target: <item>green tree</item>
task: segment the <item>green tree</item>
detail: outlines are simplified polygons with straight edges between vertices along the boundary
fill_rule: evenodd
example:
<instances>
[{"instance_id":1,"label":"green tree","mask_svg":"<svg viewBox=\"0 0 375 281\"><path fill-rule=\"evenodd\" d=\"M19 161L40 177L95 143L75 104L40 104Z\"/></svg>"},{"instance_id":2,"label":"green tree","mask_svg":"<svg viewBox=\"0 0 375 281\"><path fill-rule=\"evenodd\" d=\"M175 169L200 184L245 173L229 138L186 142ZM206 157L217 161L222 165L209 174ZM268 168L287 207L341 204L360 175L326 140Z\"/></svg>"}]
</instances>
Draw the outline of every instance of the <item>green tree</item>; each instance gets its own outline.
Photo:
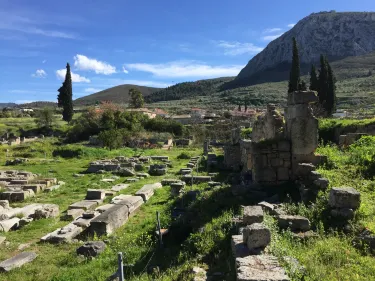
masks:
<instances>
[{"instance_id":1,"label":"green tree","mask_svg":"<svg viewBox=\"0 0 375 281\"><path fill-rule=\"evenodd\" d=\"M38 111L36 116L35 123L37 124L38 128L42 128L49 129L52 127L54 119L53 114L53 109L52 109L48 107L44 107L44 108Z\"/></svg>"},{"instance_id":2,"label":"green tree","mask_svg":"<svg viewBox=\"0 0 375 281\"><path fill-rule=\"evenodd\" d=\"M327 74L328 83L327 81L328 87L328 88L326 100L326 110L328 115L331 116L336 110L336 79L332 69L328 61L326 61L327 65L327 70L328 70Z\"/></svg>"},{"instance_id":3,"label":"green tree","mask_svg":"<svg viewBox=\"0 0 375 281\"><path fill-rule=\"evenodd\" d=\"M69 122L71 121L74 113L73 109L72 90L72 83L70 67L69 63L67 63L65 81L64 81L62 86L58 89L59 94L58 95L58 106L63 108L63 113L62 111L63 119L64 121Z\"/></svg>"},{"instance_id":4,"label":"green tree","mask_svg":"<svg viewBox=\"0 0 375 281\"><path fill-rule=\"evenodd\" d=\"M299 90L300 80L300 62L299 58L298 49L297 43L295 37L293 37L293 48L292 67L290 72L290 76L288 88L288 93L290 93Z\"/></svg>"},{"instance_id":5,"label":"green tree","mask_svg":"<svg viewBox=\"0 0 375 281\"><path fill-rule=\"evenodd\" d=\"M123 136L120 130L112 129L110 130L106 130L99 133L98 138L103 144L103 146L109 148L110 150L114 149L119 148L123 145L124 139L123 141Z\"/></svg>"},{"instance_id":6,"label":"green tree","mask_svg":"<svg viewBox=\"0 0 375 281\"><path fill-rule=\"evenodd\" d=\"M320 104L324 109L326 112L326 105L327 97L329 89L328 80L328 68L327 61L324 55L320 55L320 61L319 80L319 89L318 93L319 101Z\"/></svg>"},{"instance_id":7,"label":"green tree","mask_svg":"<svg viewBox=\"0 0 375 281\"><path fill-rule=\"evenodd\" d=\"M318 91L319 89L319 81L317 76L316 69L314 65L311 66L310 77L310 90L314 91Z\"/></svg>"},{"instance_id":8,"label":"green tree","mask_svg":"<svg viewBox=\"0 0 375 281\"><path fill-rule=\"evenodd\" d=\"M132 88L129 90L130 100L130 106L134 108L142 108L144 104L144 99L142 94L138 89Z\"/></svg>"}]
</instances>

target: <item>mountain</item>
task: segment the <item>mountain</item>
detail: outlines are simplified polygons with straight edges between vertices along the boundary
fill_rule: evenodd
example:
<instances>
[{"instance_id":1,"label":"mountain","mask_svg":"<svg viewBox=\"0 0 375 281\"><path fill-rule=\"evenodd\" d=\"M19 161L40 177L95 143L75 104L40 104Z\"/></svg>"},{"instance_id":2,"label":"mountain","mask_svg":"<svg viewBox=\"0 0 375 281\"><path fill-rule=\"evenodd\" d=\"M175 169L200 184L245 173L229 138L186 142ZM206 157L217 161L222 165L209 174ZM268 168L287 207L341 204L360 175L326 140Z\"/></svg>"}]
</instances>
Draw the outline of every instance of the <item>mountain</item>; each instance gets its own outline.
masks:
<instances>
[{"instance_id":1,"label":"mountain","mask_svg":"<svg viewBox=\"0 0 375 281\"><path fill-rule=\"evenodd\" d=\"M192 82L187 82L179 83L175 85L165 88L153 93L144 99L149 103L170 100L178 100L191 97L198 96L206 96L218 91L221 86L226 82L232 81L234 77L220 77L222 78L209 79Z\"/></svg>"},{"instance_id":2,"label":"mountain","mask_svg":"<svg viewBox=\"0 0 375 281\"><path fill-rule=\"evenodd\" d=\"M340 60L347 57L365 55L375 50L375 12L339 12L332 11L330 12L314 13L300 20L292 29L273 41L261 52L250 60L234 80L224 85L224 88L228 89L237 87L251 85L259 83L283 81L288 79L292 57L292 38L295 37L298 43L302 74L307 74L310 68L312 63L318 63L321 54L325 54L330 62Z\"/></svg>"},{"instance_id":3,"label":"mountain","mask_svg":"<svg viewBox=\"0 0 375 281\"><path fill-rule=\"evenodd\" d=\"M0 103L0 109L6 108L10 108L15 107L18 105L14 103Z\"/></svg>"},{"instance_id":4,"label":"mountain","mask_svg":"<svg viewBox=\"0 0 375 281\"><path fill-rule=\"evenodd\" d=\"M162 88L157 88L142 86L124 84L126 85L121 85L110 88L90 95L79 98L74 101L74 105L76 106L89 105L93 105L97 102L104 101L110 101L114 103L127 103L129 100L129 89L134 88L139 89L145 98L156 91L158 91Z\"/></svg>"}]
</instances>

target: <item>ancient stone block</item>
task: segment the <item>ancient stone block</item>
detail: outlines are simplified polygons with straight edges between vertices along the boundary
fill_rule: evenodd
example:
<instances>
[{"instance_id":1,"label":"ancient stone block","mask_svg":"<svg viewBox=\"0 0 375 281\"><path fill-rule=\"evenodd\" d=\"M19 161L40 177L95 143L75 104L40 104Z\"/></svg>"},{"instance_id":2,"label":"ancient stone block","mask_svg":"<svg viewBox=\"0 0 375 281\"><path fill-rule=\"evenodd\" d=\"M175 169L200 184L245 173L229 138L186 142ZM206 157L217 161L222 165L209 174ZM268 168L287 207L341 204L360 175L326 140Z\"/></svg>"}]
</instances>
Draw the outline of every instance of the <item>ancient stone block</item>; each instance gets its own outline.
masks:
<instances>
[{"instance_id":1,"label":"ancient stone block","mask_svg":"<svg viewBox=\"0 0 375 281\"><path fill-rule=\"evenodd\" d=\"M245 257L251 254L245 243L243 243L243 235L233 235L231 238L231 244L232 254L234 258L241 257Z\"/></svg>"},{"instance_id":2,"label":"ancient stone block","mask_svg":"<svg viewBox=\"0 0 375 281\"><path fill-rule=\"evenodd\" d=\"M15 256L0 263L0 272L8 272L15 268L18 268L24 265L24 264L32 262L37 256L37 254L33 252L25 252L18 254Z\"/></svg>"},{"instance_id":3,"label":"ancient stone block","mask_svg":"<svg viewBox=\"0 0 375 281\"><path fill-rule=\"evenodd\" d=\"M83 200L72 204L68 207L69 211L71 209L77 209L90 210L94 210L95 208L98 204L96 201L90 200L92 201L87 200Z\"/></svg>"},{"instance_id":4,"label":"ancient stone block","mask_svg":"<svg viewBox=\"0 0 375 281\"><path fill-rule=\"evenodd\" d=\"M151 188L145 189L146 188L142 188L136 192L135 195L137 196L141 196L144 202L147 202L154 194L154 189Z\"/></svg>"},{"instance_id":5,"label":"ancient stone block","mask_svg":"<svg viewBox=\"0 0 375 281\"><path fill-rule=\"evenodd\" d=\"M192 169L190 168L181 168L179 173L182 175L192 174L190 173L192 173Z\"/></svg>"},{"instance_id":6,"label":"ancient stone block","mask_svg":"<svg viewBox=\"0 0 375 281\"><path fill-rule=\"evenodd\" d=\"M288 105L302 104L306 104L313 103L318 101L318 97L316 92L312 91L297 91L289 93L287 99Z\"/></svg>"},{"instance_id":7,"label":"ancient stone block","mask_svg":"<svg viewBox=\"0 0 375 281\"><path fill-rule=\"evenodd\" d=\"M280 167L278 168L277 169L277 180L280 181L288 181L290 179L289 174L289 169L284 167Z\"/></svg>"},{"instance_id":8,"label":"ancient stone block","mask_svg":"<svg viewBox=\"0 0 375 281\"><path fill-rule=\"evenodd\" d=\"M329 205L334 208L346 208L355 209L359 208L360 204L360 194L358 191L351 187L333 187L330 192L329 197Z\"/></svg>"},{"instance_id":9,"label":"ancient stone block","mask_svg":"<svg viewBox=\"0 0 375 281\"><path fill-rule=\"evenodd\" d=\"M0 223L0 232L9 232L9 231L18 227L20 219L16 217L5 220L1 220Z\"/></svg>"},{"instance_id":10,"label":"ancient stone block","mask_svg":"<svg viewBox=\"0 0 375 281\"><path fill-rule=\"evenodd\" d=\"M332 209L331 212L332 217L339 218L346 220L350 220L354 218L354 210L349 208L335 208L337 209Z\"/></svg>"},{"instance_id":11,"label":"ancient stone block","mask_svg":"<svg viewBox=\"0 0 375 281\"><path fill-rule=\"evenodd\" d=\"M110 189L113 191L118 192L127 188L131 185L128 184L118 184L114 186Z\"/></svg>"},{"instance_id":12,"label":"ancient stone block","mask_svg":"<svg viewBox=\"0 0 375 281\"><path fill-rule=\"evenodd\" d=\"M9 201L7 200L0 200L0 207L1 205L4 209L8 209L9 207Z\"/></svg>"},{"instance_id":13,"label":"ancient stone block","mask_svg":"<svg viewBox=\"0 0 375 281\"><path fill-rule=\"evenodd\" d=\"M66 215L62 218L65 220L73 220L82 215L85 210L83 209L68 209Z\"/></svg>"},{"instance_id":14,"label":"ancient stone block","mask_svg":"<svg viewBox=\"0 0 375 281\"><path fill-rule=\"evenodd\" d=\"M262 207L258 206L245 206L243 212L243 221L244 225L250 225L254 223L259 223L263 222L264 213L263 212Z\"/></svg>"},{"instance_id":15,"label":"ancient stone block","mask_svg":"<svg viewBox=\"0 0 375 281\"><path fill-rule=\"evenodd\" d=\"M325 178L320 178L316 180L313 181L314 185L318 187L318 188L322 190L326 190L328 188L329 184L329 180Z\"/></svg>"},{"instance_id":16,"label":"ancient stone block","mask_svg":"<svg viewBox=\"0 0 375 281\"><path fill-rule=\"evenodd\" d=\"M129 216L137 210L144 202L142 197L141 196L123 195L123 194L113 198L111 202L113 204L118 204L127 205L129 209Z\"/></svg>"},{"instance_id":17,"label":"ancient stone block","mask_svg":"<svg viewBox=\"0 0 375 281\"><path fill-rule=\"evenodd\" d=\"M264 248L270 243L271 239L271 235L270 231L266 226L261 223L254 223L254 224L246 226L244 229L243 236L243 242L246 243L250 251L253 251L259 248Z\"/></svg>"},{"instance_id":18,"label":"ancient stone block","mask_svg":"<svg viewBox=\"0 0 375 281\"><path fill-rule=\"evenodd\" d=\"M70 242L81 233L82 233L83 229L81 227L77 226L72 223L69 224L59 229L58 229L51 233L41 238L42 243L43 242L58 243L68 243Z\"/></svg>"},{"instance_id":19,"label":"ancient stone block","mask_svg":"<svg viewBox=\"0 0 375 281\"><path fill-rule=\"evenodd\" d=\"M106 246L106 244L102 241L87 241L89 242L85 242L85 244L79 247L76 251L77 255L82 255L86 257L95 257L97 256L105 250Z\"/></svg>"},{"instance_id":20,"label":"ancient stone block","mask_svg":"<svg viewBox=\"0 0 375 281\"><path fill-rule=\"evenodd\" d=\"M99 211L97 212L102 213L104 212L113 206L113 204L107 204L100 206L95 209L95 211Z\"/></svg>"},{"instance_id":21,"label":"ancient stone block","mask_svg":"<svg viewBox=\"0 0 375 281\"><path fill-rule=\"evenodd\" d=\"M279 228L284 229L290 228L292 232L293 231L306 231L310 230L310 222L307 218L300 216L284 215L280 215L277 217Z\"/></svg>"},{"instance_id":22,"label":"ancient stone block","mask_svg":"<svg viewBox=\"0 0 375 281\"><path fill-rule=\"evenodd\" d=\"M189 184L193 182L194 183L198 183L207 182L211 181L211 177L209 176L198 176L184 175L182 178L182 180Z\"/></svg>"},{"instance_id":23,"label":"ancient stone block","mask_svg":"<svg viewBox=\"0 0 375 281\"><path fill-rule=\"evenodd\" d=\"M88 189L86 195L86 200L95 200L99 199L101 200L105 198L105 192L104 190L92 189Z\"/></svg>"},{"instance_id":24,"label":"ancient stone block","mask_svg":"<svg viewBox=\"0 0 375 281\"><path fill-rule=\"evenodd\" d=\"M171 184L172 183L181 181L178 179L163 179L161 182L163 186L166 186Z\"/></svg>"},{"instance_id":25,"label":"ancient stone block","mask_svg":"<svg viewBox=\"0 0 375 281\"><path fill-rule=\"evenodd\" d=\"M307 177L313 170L314 172L316 168L313 164L309 163L299 163L295 171L296 176L305 177Z\"/></svg>"},{"instance_id":26,"label":"ancient stone block","mask_svg":"<svg viewBox=\"0 0 375 281\"><path fill-rule=\"evenodd\" d=\"M33 190L34 193L38 193L44 190L45 186L45 185L40 184L36 184L32 185L33 184L29 184L27 185L23 185L22 189L24 190L28 190L29 189Z\"/></svg>"},{"instance_id":27,"label":"ancient stone block","mask_svg":"<svg viewBox=\"0 0 375 281\"><path fill-rule=\"evenodd\" d=\"M290 141L286 140L280 140L277 144L278 151L283 152L290 152L291 148L291 146Z\"/></svg>"},{"instance_id":28,"label":"ancient stone block","mask_svg":"<svg viewBox=\"0 0 375 281\"><path fill-rule=\"evenodd\" d=\"M118 228L125 224L128 219L129 209L127 205L117 204L119 205L115 205L104 212L97 217L92 220L90 226L90 232L99 236L103 235L107 235L112 233Z\"/></svg>"},{"instance_id":29,"label":"ancient stone block","mask_svg":"<svg viewBox=\"0 0 375 281\"><path fill-rule=\"evenodd\" d=\"M55 204L43 204L42 206L37 208L32 216L35 220L49 218L53 218L59 216L59 206Z\"/></svg>"},{"instance_id":30,"label":"ancient stone block","mask_svg":"<svg viewBox=\"0 0 375 281\"><path fill-rule=\"evenodd\" d=\"M300 154L305 155L314 153L318 145L318 120L312 117L310 118L297 118L289 120L288 125L290 129L290 137L292 145L292 154Z\"/></svg>"},{"instance_id":31,"label":"ancient stone block","mask_svg":"<svg viewBox=\"0 0 375 281\"><path fill-rule=\"evenodd\" d=\"M136 173L132 170L129 168L120 168L122 169L118 170L117 174L121 176L127 176L125 177L131 176L135 176Z\"/></svg>"},{"instance_id":32,"label":"ancient stone block","mask_svg":"<svg viewBox=\"0 0 375 281\"><path fill-rule=\"evenodd\" d=\"M290 279L287 275L285 271L280 265L278 261L277 257L272 256L268 255L251 255L241 258L236 258L236 265L237 281L290 281Z\"/></svg>"}]
</instances>

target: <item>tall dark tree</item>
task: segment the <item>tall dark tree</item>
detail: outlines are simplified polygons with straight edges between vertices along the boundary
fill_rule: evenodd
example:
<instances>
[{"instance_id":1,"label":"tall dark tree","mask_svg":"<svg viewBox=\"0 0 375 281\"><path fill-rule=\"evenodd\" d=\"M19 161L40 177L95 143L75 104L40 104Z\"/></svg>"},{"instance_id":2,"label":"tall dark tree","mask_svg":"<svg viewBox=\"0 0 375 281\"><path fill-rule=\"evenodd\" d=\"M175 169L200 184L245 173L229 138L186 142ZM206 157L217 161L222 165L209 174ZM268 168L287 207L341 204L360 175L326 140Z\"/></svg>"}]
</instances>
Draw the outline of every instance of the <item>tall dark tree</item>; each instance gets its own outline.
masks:
<instances>
[{"instance_id":1,"label":"tall dark tree","mask_svg":"<svg viewBox=\"0 0 375 281\"><path fill-rule=\"evenodd\" d=\"M314 91L318 91L319 89L319 81L317 76L316 69L314 65L311 66L310 77L310 90Z\"/></svg>"},{"instance_id":2,"label":"tall dark tree","mask_svg":"<svg viewBox=\"0 0 375 281\"><path fill-rule=\"evenodd\" d=\"M72 83L70 67L69 63L67 63L66 70L66 74L65 79L62 86L58 89L59 94L58 95L58 106L63 108L63 113L62 111L63 119L64 121L69 122L71 121L74 113L73 109L72 90Z\"/></svg>"},{"instance_id":3,"label":"tall dark tree","mask_svg":"<svg viewBox=\"0 0 375 281\"><path fill-rule=\"evenodd\" d=\"M144 99L142 94L141 91L135 88L131 88L129 91L130 99L130 106L134 108L142 108L144 104Z\"/></svg>"},{"instance_id":4,"label":"tall dark tree","mask_svg":"<svg viewBox=\"0 0 375 281\"><path fill-rule=\"evenodd\" d=\"M290 93L299 90L300 80L300 63L298 49L297 43L295 37L293 37L293 48L292 67L290 73L289 85L288 89L288 93Z\"/></svg>"},{"instance_id":5,"label":"tall dark tree","mask_svg":"<svg viewBox=\"0 0 375 281\"><path fill-rule=\"evenodd\" d=\"M334 75L333 71L328 61L326 61L327 65L327 80L328 88L326 101L326 105L325 107L328 115L331 116L336 110L336 79Z\"/></svg>"},{"instance_id":6,"label":"tall dark tree","mask_svg":"<svg viewBox=\"0 0 375 281\"><path fill-rule=\"evenodd\" d=\"M327 97L329 89L328 82L328 68L327 61L324 55L321 55L320 60L319 80L319 90L318 92L319 102L324 109L326 114L328 113L326 110L326 105Z\"/></svg>"}]
</instances>

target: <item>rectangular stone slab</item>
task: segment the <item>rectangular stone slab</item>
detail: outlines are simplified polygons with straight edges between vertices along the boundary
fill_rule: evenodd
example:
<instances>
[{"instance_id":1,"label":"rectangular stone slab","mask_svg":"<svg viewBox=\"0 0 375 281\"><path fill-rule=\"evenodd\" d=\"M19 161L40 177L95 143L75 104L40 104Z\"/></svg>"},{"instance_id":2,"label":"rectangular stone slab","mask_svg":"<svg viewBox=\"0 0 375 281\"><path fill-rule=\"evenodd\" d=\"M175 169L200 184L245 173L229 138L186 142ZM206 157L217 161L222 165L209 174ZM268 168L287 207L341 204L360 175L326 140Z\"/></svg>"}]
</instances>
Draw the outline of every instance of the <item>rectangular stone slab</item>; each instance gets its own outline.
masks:
<instances>
[{"instance_id":1,"label":"rectangular stone slab","mask_svg":"<svg viewBox=\"0 0 375 281\"><path fill-rule=\"evenodd\" d=\"M4 220L0 221L0 232L8 232L13 229L13 228L18 226L20 219L16 217L6 220Z\"/></svg>"},{"instance_id":2,"label":"rectangular stone slab","mask_svg":"<svg viewBox=\"0 0 375 281\"><path fill-rule=\"evenodd\" d=\"M237 281L274 281L290 281L290 278L286 274L285 270L280 266L276 257L268 255L251 255L246 257L240 258L236 258L236 267Z\"/></svg>"},{"instance_id":3,"label":"rectangular stone slab","mask_svg":"<svg viewBox=\"0 0 375 281\"><path fill-rule=\"evenodd\" d=\"M67 243L71 242L74 238L78 236L83 230L82 228L70 223L64 227L60 228L49 234L41 238L42 243L43 242L58 243Z\"/></svg>"},{"instance_id":4,"label":"rectangular stone slab","mask_svg":"<svg viewBox=\"0 0 375 281\"><path fill-rule=\"evenodd\" d=\"M0 272L8 272L15 268L18 268L25 264L30 262L34 260L37 256L37 254L33 252L24 252L15 256L0 263Z\"/></svg>"},{"instance_id":5,"label":"rectangular stone slab","mask_svg":"<svg viewBox=\"0 0 375 281\"><path fill-rule=\"evenodd\" d=\"M263 222L263 219L264 215L263 210L261 206L246 206L244 207L243 218L243 223L246 225L250 225L254 223L259 223Z\"/></svg>"},{"instance_id":6,"label":"rectangular stone slab","mask_svg":"<svg viewBox=\"0 0 375 281\"><path fill-rule=\"evenodd\" d=\"M69 211L71 209L77 209L90 210L94 210L97 205L98 205L98 202L95 201L83 200L72 204L68 207Z\"/></svg>"},{"instance_id":7,"label":"rectangular stone slab","mask_svg":"<svg viewBox=\"0 0 375 281\"><path fill-rule=\"evenodd\" d=\"M110 208L92 220L89 229L91 234L95 234L99 236L111 234L118 228L125 224L128 219L129 209L127 205L117 204L119 205L114 205Z\"/></svg>"},{"instance_id":8,"label":"rectangular stone slab","mask_svg":"<svg viewBox=\"0 0 375 281\"><path fill-rule=\"evenodd\" d=\"M116 197L115 197L113 202L114 204L118 204L127 205L129 209L129 216L137 210L144 202L142 198L143 197L138 196L126 195L120 195Z\"/></svg>"},{"instance_id":9,"label":"rectangular stone slab","mask_svg":"<svg viewBox=\"0 0 375 281\"><path fill-rule=\"evenodd\" d=\"M69 209L71 210L67 210L67 212L65 216L62 218L65 220L73 220L80 216L84 213L85 210L81 209Z\"/></svg>"},{"instance_id":10,"label":"rectangular stone slab","mask_svg":"<svg viewBox=\"0 0 375 281\"><path fill-rule=\"evenodd\" d=\"M113 191L118 192L129 187L131 185L127 184L118 184L114 186L110 189Z\"/></svg>"},{"instance_id":11,"label":"rectangular stone slab","mask_svg":"<svg viewBox=\"0 0 375 281\"><path fill-rule=\"evenodd\" d=\"M105 198L105 192L104 190L94 189L88 189L86 195L86 200L101 200Z\"/></svg>"},{"instance_id":12,"label":"rectangular stone slab","mask_svg":"<svg viewBox=\"0 0 375 281\"><path fill-rule=\"evenodd\" d=\"M147 202L154 194L154 190L152 189L144 189L142 188L135 193L136 196L140 196L144 202Z\"/></svg>"},{"instance_id":13,"label":"rectangular stone slab","mask_svg":"<svg viewBox=\"0 0 375 281\"><path fill-rule=\"evenodd\" d=\"M26 185L23 185L22 188L24 190L30 189L34 191L34 193L38 193L44 190L45 186L46 185L36 184L30 184Z\"/></svg>"},{"instance_id":14,"label":"rectangular stone slab","mask_svg":"<svg viewBox=\"0 0 375 281\"><path fill-rule=\"evenodd\" d=\"M106 204L101 206L100 206L95 209L95 211L99 211L97 212L102 213L104 212L110 208L113 207L113 204Z\"/></svg>"},{"instance_id":15,"label":"rectangular stone slab","mask_svg":"<svg viewBox=\"0 0 375 281\"><path fill-rule=\"evenodd\" d=\"M232 254L234 258L243 257L250 255L250 252L245 243L243 243L243 236L241 235L233 235L231 238L231 244Z\"/></svg>"}]
</instances>

